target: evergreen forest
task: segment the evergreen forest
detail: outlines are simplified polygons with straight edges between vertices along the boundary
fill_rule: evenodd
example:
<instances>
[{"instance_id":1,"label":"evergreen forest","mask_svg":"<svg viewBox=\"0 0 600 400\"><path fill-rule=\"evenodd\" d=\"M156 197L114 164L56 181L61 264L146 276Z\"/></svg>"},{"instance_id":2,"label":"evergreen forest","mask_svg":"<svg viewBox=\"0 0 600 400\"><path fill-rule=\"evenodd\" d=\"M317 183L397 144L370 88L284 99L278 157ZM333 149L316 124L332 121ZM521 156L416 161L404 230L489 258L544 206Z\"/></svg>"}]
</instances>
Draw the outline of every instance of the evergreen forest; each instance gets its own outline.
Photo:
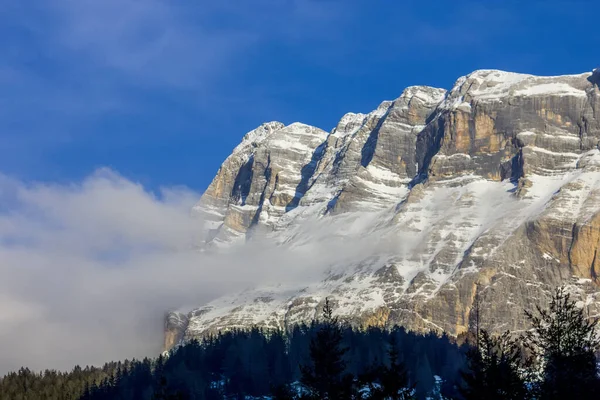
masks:
<instances>
[{"instance_id":1,"label":"evergreen forest","mask_svg":"<svg viewBox=\"0 0 600 400\"><path fill-rule=\"evenodd\" d=\"M526 313L533 328L523 334L506 333L494 335L480 328L478 319L461 345L446 335L412 333L398 327L391 329L372 328L361 330L348 326L335 318L330 302L326 300L321 318L309 325L296 326L288 332L258 329L234 330L188 342L157 358L110 362L101 367L74 367L69 373L50 370L39 372L23 367L0 378L0 400L128 400L271 399L275 400L310 399L342 400L351 399L460 399L464 400L485 399L596 399L600 397L597 356L600 344L596 330L598 321L585 315L563 288L557 289L547 307Z\"/></svg>"}]
</instances>

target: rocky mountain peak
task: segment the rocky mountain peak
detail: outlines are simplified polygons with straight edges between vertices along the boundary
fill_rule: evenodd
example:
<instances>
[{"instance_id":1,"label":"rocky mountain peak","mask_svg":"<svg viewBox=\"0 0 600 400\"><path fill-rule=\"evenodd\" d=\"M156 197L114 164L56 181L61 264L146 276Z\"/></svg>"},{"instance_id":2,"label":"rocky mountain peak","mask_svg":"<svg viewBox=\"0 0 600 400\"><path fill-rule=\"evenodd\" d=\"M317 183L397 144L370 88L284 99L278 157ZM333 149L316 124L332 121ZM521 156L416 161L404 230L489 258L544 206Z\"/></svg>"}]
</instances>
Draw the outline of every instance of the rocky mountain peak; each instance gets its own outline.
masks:
<instances>
[{"instance_id":1,"label":"rocky mountain peak","mask_svg":"<svg viewBox=\"0 0 600 400\"><path fill-rule=\"evenodd\" d=\"M285 127L283 123L275 121L265 122L255 129L245 134L240 144L234 149L233 153L239 152L244 150L250 147L255 147L259 145L263 141L272 133Z\"/></svg>"},{"instance_id":2,"label":"rocky mountain peak","mask_svg":"<svg viewBox=\"0 0 600 400\"><path fill-rule=\"evenodd\" d=\"M409 86L403 91L401 95L397 101L401 99L414 100L418 100L426 104L436 106L443 100L448 90L426 86Z\"/></svg>"},{"instance_id":3,"label":"rocky mountain peak","mask_svg":"<svg viewBox=\"0 0 600 400\"><path fill-rule=\"evenodd\" d=\"M225 247L253 236L287 249L300 242L306 249L326 238L318 235L334 232L326 240L337 238L351 249L362 248L350 261L330 261L318 269L330 272L307 286L262 287L215 301L186 315L169 319L170 338L198 336L221 328L257 325L282 328L313 317L326 294L332 298L341 317L359 326L400 324L410 329L461 334L468 328L476 287L481 289L483 327L492 331L528 327L522 311L544 301L555 286L564 285L595 315L600 314L600 285L597 256L600 246L600 109L599 72L547 77L483 69L459 78L450 91L423 86L407 87L395 101L386 101L367 114L346 113L331 132L297 122L288 126L273 121L250 132L226 161L194 210L203 216L207 234L201 246ZM323 229L302 229L308 220Z\"/></svg>"},{"instance_id":4,"label":"rocky mountain peak","mask_svg":"<svg viewBox=\"0 0 600 400\"><path fill-rule=\"evenodd\" d=\"M478 70L466 76L459 78L451 90L447 100L443 107L447 109L456 108L471 101L488 102L494 102L505 101L512 97L555 96L586 97L585 88L589 86L586 80L591 74L587 73L576 75L552 76L547 77L493 70Z\"/></svg>"},{"instance_id":5,"label":"rocky mountain peak","mask_svg":"<svg viewBox=\"0 0 600 400\"><path fill-rule=\"evenodd\" d=\"M344 115L340 120L336 126L332 131L332 136L340 137L344 137L348 134L353 132L360 127L363 122L367 116L366 114L358 113L353 113L351 112Z\"/></svg>"}]
</instances>

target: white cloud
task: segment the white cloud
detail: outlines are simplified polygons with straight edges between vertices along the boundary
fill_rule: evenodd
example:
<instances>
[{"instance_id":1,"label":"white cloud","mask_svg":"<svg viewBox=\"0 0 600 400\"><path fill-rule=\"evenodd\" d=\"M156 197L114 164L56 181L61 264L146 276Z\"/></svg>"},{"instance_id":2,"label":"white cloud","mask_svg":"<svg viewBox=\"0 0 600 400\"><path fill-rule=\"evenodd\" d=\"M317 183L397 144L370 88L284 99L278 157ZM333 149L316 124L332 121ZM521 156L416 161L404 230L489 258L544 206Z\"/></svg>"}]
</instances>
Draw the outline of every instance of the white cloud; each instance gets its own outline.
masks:
<instances>
[{"instance_id":1,"label":"white cloud","mask_svg":"<svg viewBox=\"0 0 600 400\"><path fill-rule=\"evenodd\" d=\"M0 329L0 372L26 365L36 368L67 368L76 363L99 363L110 359L157 354L161 341L162 316L167 309L185 304L201 303L219 294L227 286L215 287L207 283L218 282L224 275L203 262L203 257L191 248L201 223L190 217L189 209L199 195L180 188L165 190L158 194L149 193L140 186L108 170L101 170L80 183L68 185L42 184L26 184L3 176L0 180L0 196L3 206L0 212ZM240 279L230 285L245 285L244 276L237 275Z\"/></svg>"},{"instance_id":2,"label":"white cloud","mask_svg":"<svg viewBox=\"0 0 600 400\"><path fill-rule=\"evenodd\" d=\"M79 183L65 184L26 183L0 175L0 364L0 373L25 365L35 369L51 368L68 369L77 364L98 364L110 360L157 355L161 347L165 312L174 309L188 310L221 296L264 284L278 283L299 286L310 283L330 266L381 252L389 244L377 238L365 238L358 227L355 242L337 235L339 227L327 222L316 226L310 222L298 228L296 234L302 237L319 239L304 243L300 240L295 248L277 247L269 240L254 239L252 246L239 246L219 253L199 252L195 248L201 237L202 223L190 214L191 207L200 195L183 188L170 188L154 193L110 170L103 168Z\"/></svg>"}]
</instances>

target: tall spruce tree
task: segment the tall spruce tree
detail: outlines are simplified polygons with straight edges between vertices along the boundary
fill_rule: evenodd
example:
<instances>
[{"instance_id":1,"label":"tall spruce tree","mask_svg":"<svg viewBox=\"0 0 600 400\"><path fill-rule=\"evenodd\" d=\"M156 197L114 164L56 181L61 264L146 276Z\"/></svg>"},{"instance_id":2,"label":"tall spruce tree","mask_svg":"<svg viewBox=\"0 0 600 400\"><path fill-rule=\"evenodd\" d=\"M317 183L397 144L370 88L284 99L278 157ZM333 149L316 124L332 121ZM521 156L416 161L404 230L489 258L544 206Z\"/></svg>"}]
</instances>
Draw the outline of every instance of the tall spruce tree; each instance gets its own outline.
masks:
<instances>
[{"instance_id":1,"label":"tall spruce tree","mask_svg":"<svg viewBox=\"0 0 600 400\"><path fill-rule=\"evenodd\" d=\"M401 361L395 337L391 335L388 351L389 365L378 365L370 369L362 376L360 380L362 384L366 385L368 389L364 398L371 400L414 400L415 385L410 385L409 380L408 373L404 365Z\"/></svg>"},{"instance_id":2,"label":"tall spruce tree","mask_svg":"<svg viewBox=\"0 0 600 400\"><path fill-rule=\"evenodd\" d=\"M333 310L330 302L327 297L323 310L322 319L319 323L319 327L315 335L310 341L309 350L311 364L301 366L301 377L300 381L305 391L303 398L325 400L344 400L353 398L354 377L346 372L346 364L344 357L349 348L342 346L343 334L338 318L333 316Z\"/></svg>"},{"instance_id":3,"label":"tall spruce tree","mask_svg":"<svg viewBox=\"0 0 600 400\"><path fill-rule=\"evenodd\" d=\"M538 395L540 400L570 399L597 399L600 388L595 354L600 348L600 340L596 331L599 319L586 317L583 310L576 305L564 288L558 288L553 295L548 310L537 307L537 316L530 312L525 313L533 325L533 330L526 333L525 338L528 347L538 360L542 371L540 379Z\"/></svg>"},{"instance_id":4,"label":"tall spruce tree","mask_svg":"<svg viewBox=\"0 0 600 400\"><path fill-rule=\"evenodd\" d=\"M529 398L528 389L522 371L528 367L528 362L524 357L519 343L506 332L502 335L494 337L484 330L479 330L479 346L473 348L467 353L468 369L462 373L463 385L460 390L461 394L465 400L523 400Z\"/></svg>"}]
</instances>

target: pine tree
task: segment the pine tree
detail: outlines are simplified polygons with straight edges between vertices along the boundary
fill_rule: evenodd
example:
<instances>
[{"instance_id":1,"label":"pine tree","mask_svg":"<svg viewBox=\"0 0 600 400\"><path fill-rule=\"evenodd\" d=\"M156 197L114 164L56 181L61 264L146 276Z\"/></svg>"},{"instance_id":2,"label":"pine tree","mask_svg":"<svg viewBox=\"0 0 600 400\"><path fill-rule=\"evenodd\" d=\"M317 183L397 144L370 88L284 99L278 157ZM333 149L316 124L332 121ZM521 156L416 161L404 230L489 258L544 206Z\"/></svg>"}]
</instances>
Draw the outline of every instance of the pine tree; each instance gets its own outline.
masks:
<instances>
[{"instance_id":1,"label":"pine tree","mask_svg":"<svg viewBox=\"0 0 600 400\"><path fill-rule=\"evenodd\" d=\"M88 382L86 382L85 385L82 396L81 395L81 400L89 400L90 398L90 386Z\"/></svg>"},{"instance_id":2,"label":"pine tree","mask_svg":"<svg viewBox=\"0 0 600 400\"><path fill-rule=\"evenodd\" d=\"M400 360L396 341L394 336L391 336L388 350L389 366L383 365L379 365L369 369L366 373L362 375L360 381L368 387L366 398L372 400L410 400L414 399L414 385L409 385L408 373L404 365Z\"/></svg>"},{"instance_id":3,"label":"pine tree","mask_svg":"<svg viewBox=\"0 0 600 400\"><path fill-rule=\"evenodd\" d=\"M596 332L598 319L590 319L585 317L583 309L578 308L564 288L560 288L553 294L548 311L537 306L537 316L530 312L525 312L534 329L525 335L527 345L538 360L543 372L539 383L539 396L540 400L563 399L568 398L585 399L598 398L593 394L600 390L595 354L600 348L600 340Z\"/></svg>"},{"instance_id":4,"label":"pine tree","mask_svg":"<svg viewBox=\"0 0 600 400\"><path fill-rule=\"evenodd\" d=\"M477 400L481 399L498 400L526 400L529 396L524 377L521 375L521 371L529 365L523 357L519 343L511 337L509 331L498 337L494 337L484 330L480 330L479 337L479 348L474 347L467 353L468 363L468 370L462 373L464 384L460 390L464 400Z\"/></svg>"},{"instance_id":5,"label":"pine tree","mask_svg":"<svg viewBox=\"0 0 600 400\"><path fill-rule=\"evenodd\" d=\"M323 310L323 319L316 334L310 341L309 351L312 364L301 366L301 377L300 382L307 393L303 398L326 400L343 400L351 398L354 385L354 377L346 372L346 363L343 357L349 349L342 345L343 333L337 317L333 317L333 310L327 298Z\"/></svg>"}]
</instances>

